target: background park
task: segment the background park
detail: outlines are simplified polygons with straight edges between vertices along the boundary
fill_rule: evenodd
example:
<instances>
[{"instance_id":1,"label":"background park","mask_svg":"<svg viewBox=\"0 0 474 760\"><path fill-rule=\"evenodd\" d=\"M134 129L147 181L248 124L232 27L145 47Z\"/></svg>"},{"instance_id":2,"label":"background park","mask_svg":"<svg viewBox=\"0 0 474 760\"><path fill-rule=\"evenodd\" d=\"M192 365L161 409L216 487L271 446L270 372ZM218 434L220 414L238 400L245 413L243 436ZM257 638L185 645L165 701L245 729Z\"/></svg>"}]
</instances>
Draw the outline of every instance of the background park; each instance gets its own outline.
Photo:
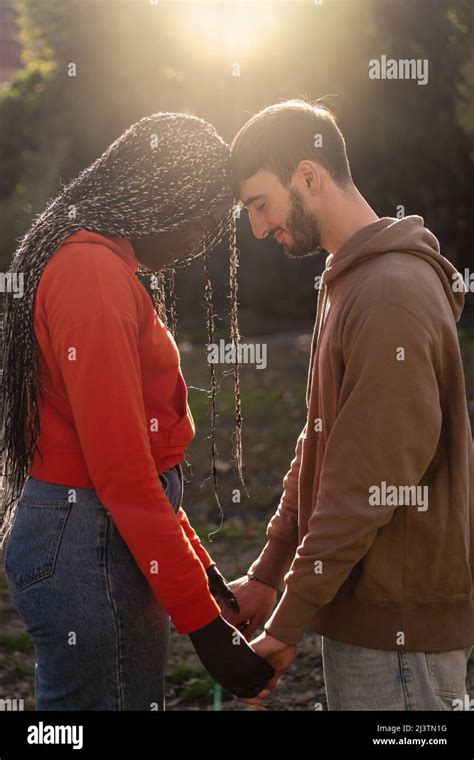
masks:
<instances>
[{"instance_id":1,"label":"background park","mask_svg":"<svg viewBox=\"0 0 474 760\"><path fill-rule=\"evenodd\" d=\"M355 183L379 216L419 214L441 243L441 251L463 274L470 289L459 331L465 366L468 403L474 425L474 3L470 0L297 0L293 2L190 2L151 0L0 0L0 271L6 272L15 248L32 221L65 184L98 157L125 128L143 116L159 111L188 111L211 122L228 143L250 115L269 104L292 97L321 98L334 111L345 136ZM197 433L187 456L185 506L192 523L228 581L243 575L264 545L266 524L277 507L298 434L304 423L308 354L316 307L314 281L324 268L323 256L289 260L274 240L255 241L244 211L239 222L239 319L242 338L267 345L267 367L261 370L251 364L241 366L244 472L249 493L237 504L230 497L240 483L231 463L233 423L233 375L220 377L217 429L219 492L224 511L223 526L209 477L209 375L202 264L199 260L177 275L178 341ZM224 709L250 709L224 692L219 696L186 637L172 633L167 692L167 710L199 710ZM0 569L0 693L25 700L25 709L34 709L34 652L11 601ZM269 710L312 710L325 700L319 636L307 633L294 663L265 704ZM229 338L228 262L225 244L213 253L210 260L215 292L217 338ZM428 81L370 78L369 61L385 58L428 60ZM467 683L474 698L474 663Z\"/></svg>"}]
</instances>

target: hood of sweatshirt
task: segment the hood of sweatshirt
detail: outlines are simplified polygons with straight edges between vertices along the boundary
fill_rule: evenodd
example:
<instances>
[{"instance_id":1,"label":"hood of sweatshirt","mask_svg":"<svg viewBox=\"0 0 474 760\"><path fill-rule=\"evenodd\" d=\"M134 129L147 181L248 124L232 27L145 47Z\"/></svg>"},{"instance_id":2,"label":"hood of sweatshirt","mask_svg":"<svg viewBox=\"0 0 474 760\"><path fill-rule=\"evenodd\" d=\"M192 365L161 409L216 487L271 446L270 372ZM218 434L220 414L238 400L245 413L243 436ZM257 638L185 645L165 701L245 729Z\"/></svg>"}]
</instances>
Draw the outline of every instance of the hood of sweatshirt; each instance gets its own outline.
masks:
<instances>
[{"instance_id":1,"label":"hood of sweatshirt","mask_svg":"<svg viewBox=\"0 0 474 760\"><path fill-rule=\"evenodd\" d=\"M322 282L327 286L344 272L374 257L393 252L419 257L426 261L437 273L456 320L459 321L464 305L467 290L462 276L448 259L442 256L437 238L425 227L423 217L412 215L401 219L383 217L361 229L345 242L337 252L328 256Z\"/></svg>"},{"instance_id":2,"label":"hood of sweatshirt","mask_svg":"<svg viewBox=\"0 0 474 760\"><path fill-rule=\"evenodd\" d=\"M309 404L310 385L315 352L328 314L330 286L339 276L372 258L395 252L418 257L424 260L433 268L440 280L456 322L458 322L463 311L467 289L461 274L457 270L452 263L440 254L440 247L437 238L425 227L423 217L412 215L401 219L383 217L359 230L344 243L335 254L330 254L327 258L318 297L316 320L313 333L306 393L307 404Z\"/></svg>"}]
</instances>

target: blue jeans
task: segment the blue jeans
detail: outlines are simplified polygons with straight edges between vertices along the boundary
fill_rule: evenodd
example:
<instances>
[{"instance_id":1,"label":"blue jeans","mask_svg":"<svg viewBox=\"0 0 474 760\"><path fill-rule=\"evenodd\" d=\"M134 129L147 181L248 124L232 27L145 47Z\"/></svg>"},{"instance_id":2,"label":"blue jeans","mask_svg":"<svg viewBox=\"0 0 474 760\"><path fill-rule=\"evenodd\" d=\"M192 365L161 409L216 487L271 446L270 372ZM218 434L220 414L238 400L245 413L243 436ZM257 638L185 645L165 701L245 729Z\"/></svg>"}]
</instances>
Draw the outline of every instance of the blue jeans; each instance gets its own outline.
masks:
<instances>
[{"instance_id":1,"label":"blue jeans","mask_svg":"<svg viewBox=\"0 0 474 760\"><path fill-rule=\"evenodd\" d=\"M5 544L4 568L12 601L33 643L36 658L35 671L36 710L148 711L165 709L164 687L170 630L170 617L153 595L150 587L113 522L109 512L97 497L95 490L55 484L28 477L21 495L13 526ZM159 475L168 497L176 512L182 502L183 484L181 467L177 466ZM75 503L68 502L70 490L75 490Z\"/></svg>"},{"instance_id":2,"label":"blue jeans","mask_svg":"<svg viewBox=\"0 0 474 760\"><path fill-rule=\"evenodd\" d=\"M323 664L328 710L379 711L383 710L404 711L434 711L464 709L457 700L468 705L466 686L467 663L473 648L431 653L376 650L335 641L323 636L322 641Z\"/></svg>"}]
</instances>

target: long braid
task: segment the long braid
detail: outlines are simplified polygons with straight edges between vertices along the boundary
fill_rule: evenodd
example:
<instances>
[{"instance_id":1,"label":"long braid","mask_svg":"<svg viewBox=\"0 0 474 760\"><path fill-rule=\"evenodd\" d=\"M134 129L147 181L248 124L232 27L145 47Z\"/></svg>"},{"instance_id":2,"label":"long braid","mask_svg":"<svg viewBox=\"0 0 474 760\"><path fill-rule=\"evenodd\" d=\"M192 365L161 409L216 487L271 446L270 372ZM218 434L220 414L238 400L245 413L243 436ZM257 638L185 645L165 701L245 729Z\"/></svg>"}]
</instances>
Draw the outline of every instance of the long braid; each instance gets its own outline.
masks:
<instances>
[{"instance_id":1,"label":"long braid","mask_svg":"<svg viewBox=\"0 0 474 760\"><path fill-rule=\"evenodd\" d=\"M155 286L153 290L153 301L156 313L166 327L168 324L166 302L165 279L164 272L161 270L155 274Z\"/></svg>"},{"instance_id":2,"label":"long braid","mask_svg":"<svg viewBox=\"0 0 474 760\"><path fill-rule=\"evenodd\" d=\"M223 517L223 512L217 492L217 470L216 465L217 451L215 437L216 405L217 383L214 362L209 362L210 371L211 387L210 395L211 397L211 429L210 433L211 447L211 475L213 483L215 497L219 508L221 520L219 530L222 525ZM208 345L213 344L215 332L212 283L209 271L208 253L204 255L205 296L208 337Z\"/></svg>"},{"instance_id":3,"label":"long braid","mask_svg":"<svg viewBox=\"0 0 474 760\"><path fill-rule=\"evenodd\" d=\"M188 113L179 114L164 112L145 117L130 127L108 147L102 155L68 184L36 219L22 239L12 259L9 273L24 277L24 296L18 300L10 290L4 295L2 392L1 405L3 476L0 512L0 548L4 545L10 531L41 427L38 401L43 402L39 352L34 330L34 299L41 275L49 260L68 236L83 228L107 236L134 239L146 238L179 228L183 224L205 218L220 202L233 197L229 161L229 148L209 123ZM173 265L178 267L212 249L224 238L229 219L226 214L191 257Z\"/></svg>"},{"instance_id":4,"label":"long braid","mask_svg":"<svg viewBox=\"0 0 474 760\"><path fill-rule=\"evenodd\" d=\"M241 410L240 385L239 362L239 356L240 334L238 320L238 286L237 273L239 264L238 261L238 251L236 243L236 227L235 218L231 218L229 222L230 251L229 256L230 267L229 272L229 282L230 316L231 338L235 353L236 360L234 365L233 374L234 378L235 416L235 420L236 426L234 434L233 456L241 482L248 496L248 491L243 478L242 437L242 424L243 420Z\"/></svg>"},{"instance_id":5,"label":"long braid","mask_svg":"<svg viewBox=\"0 0 474 760\"><path fill-rule=\"evenodd\" d=\"M176 341L177 335L177 307L176 302L175 279L175 269L170 269L168 273L168 284L170 304L170 311L171 329L171 333ZM205 255L207 256L207 252Z\"/></svg>"}]
</instances>

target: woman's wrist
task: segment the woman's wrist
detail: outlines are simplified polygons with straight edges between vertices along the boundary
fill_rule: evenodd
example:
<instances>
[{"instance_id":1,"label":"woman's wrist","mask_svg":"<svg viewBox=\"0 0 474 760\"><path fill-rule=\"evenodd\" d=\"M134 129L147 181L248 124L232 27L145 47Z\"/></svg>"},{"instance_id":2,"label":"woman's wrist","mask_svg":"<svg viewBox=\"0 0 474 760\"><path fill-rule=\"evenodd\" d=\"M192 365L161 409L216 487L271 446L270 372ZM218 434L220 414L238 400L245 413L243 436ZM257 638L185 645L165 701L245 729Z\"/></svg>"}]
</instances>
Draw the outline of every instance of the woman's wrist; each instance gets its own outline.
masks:
<instances>
[{"instance_id":1,"label":"woman's wrist","mask_svg":"<svg viewBox=\"0 0 474 760\"><path fill-rule=\"evenodd\" d=\"M188 634L191 639L193 643L197 644L205 639L221 630L225 624L225 622L221 615L222 614L218 614L215 619L214 619L202 627L196 630L189 633Z\"/></svg>"}]
</instances>

